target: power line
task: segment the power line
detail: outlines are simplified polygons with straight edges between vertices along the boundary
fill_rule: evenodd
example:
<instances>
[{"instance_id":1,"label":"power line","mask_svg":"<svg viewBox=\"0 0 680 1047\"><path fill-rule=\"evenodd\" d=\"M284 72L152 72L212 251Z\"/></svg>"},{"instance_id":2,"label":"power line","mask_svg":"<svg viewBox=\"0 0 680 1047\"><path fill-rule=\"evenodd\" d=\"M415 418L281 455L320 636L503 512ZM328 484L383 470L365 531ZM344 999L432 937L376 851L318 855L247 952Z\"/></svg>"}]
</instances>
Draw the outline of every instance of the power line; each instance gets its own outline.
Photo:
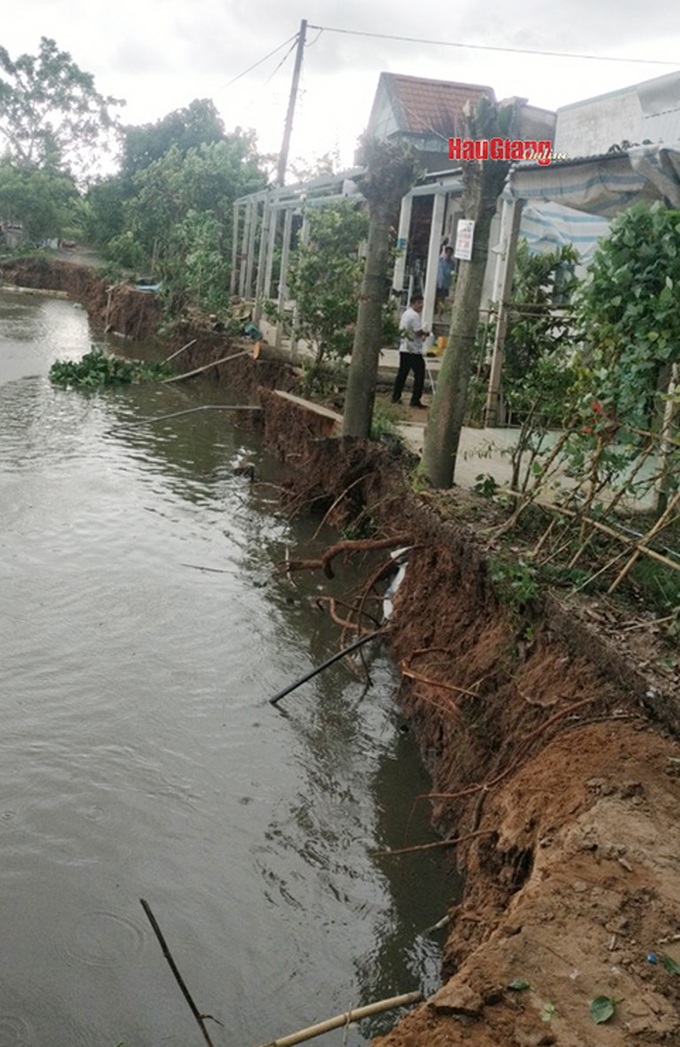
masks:
<instances>
[{"instance_id":1,"label":"power line","mask_svg":"<svg viewBox=\"0 0 680 1047\"><path fill-rule=\"evenodd\" d=\"M221 89L225 89L262 64L279 51L293 41L297 41L298 33L295 33L285 41L259 60L237 75L224 85Z\"/></svg>"},{"instance_id":2,"label":"power line","mask_svg":"<svg viewBox=\"0 0 680 1047\"><path fill-rule=\"evenodd\" d=\"M624 63L651 64L677 67L679 63L665 60L636 58L625 58L610 56L583 54L488 45L474 44L419 38L331 27L326 27L310 24L309 28L317 29L326 32L413 43L475 50L567 58L583 60L604 61Z\"/></svg>"},{"instance_id":3,"label":"power line","mask_svg":"<svg viewBox=\"0 0 680 1047\"><path fill-rule=\"evenodd\" d=\"M289 49L275 68L265 82L265 86L269 83L278 71L281 68L295 48L296 48L299 34L296 34Z\"/></svg>"}]
</instances>

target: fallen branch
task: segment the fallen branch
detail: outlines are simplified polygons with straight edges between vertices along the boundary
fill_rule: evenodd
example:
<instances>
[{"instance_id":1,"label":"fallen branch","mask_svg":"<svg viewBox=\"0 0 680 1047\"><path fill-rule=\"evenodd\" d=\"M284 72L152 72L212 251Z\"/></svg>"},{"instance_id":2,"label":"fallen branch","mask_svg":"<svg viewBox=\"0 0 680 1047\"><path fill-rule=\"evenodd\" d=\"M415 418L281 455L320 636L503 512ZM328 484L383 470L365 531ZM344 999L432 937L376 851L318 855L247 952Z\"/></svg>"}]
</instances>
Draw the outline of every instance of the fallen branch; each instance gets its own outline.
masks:
<instances>
[{"instance_id":1,"label":"fallen branch","mask_svg":"<svg viewBox=\"0 0 680 1047\"><path fill-rule=\"evenodd\" d=\"M147 916L158 941L164 956L200 1028L208 1047L214 1047L204 1022L205 1016L200 1013L178 969L163 935L149 904L145 899L139 900Z\"/></svg>"},{"instance_id":2,"label":"fallen branch","mask_svg":"<svg viewBox=\"0 0 680 1047\"><path fill-rule=\"evenodd\" d=\"M380 539L347 540L335 544L327 548L321 559L307 560L289 560L286 565L286 572L301 570L322 570L328 579L333 579L332 561L340 554L348 554L359 552L392 548L402 545L411 545L412 537L406 533L392 537Z\"/></svg>"},{"instance_id":3,"label":"fallen branch","mask_svg":"<svg viewBox=\"0 0 680 1047\"><path fill-rule=\"evenodd\" d=\"M497 829L487 829L467 833L455 838L449 838L428 843L381 851L377 851L371 852L373 857L390 857L429 850L449 846L454 846L466 842L470 839L485 835L491 835L496 833Z\"/></svg>"},{"instance_id":4,"label":"fallen branch","mask_svg":"<svg viewBox=\"0 0 680 1047\"><path fill-rule=\"evenodd\" d=\"M368 473L359 476L347 487L341 492L331 505L323 517L312 538L312 542L317 539L324 525L334 510L351 490L369 476L374 474Z\"/></svg>"},{"instance_id":5,"label":"fallen branch","mask_svg":"<svg viewBox=\"0 0 680 1047\"><path fill-rule=\"evenodd\" d=\"M410 993L380 1001L366 1006L349 1011L284 1037L270 1041L260 1047L289 1047L348 1024L379 1013L420 1002L423 998L422 992L416 991Z\"/></svg>"}]
</instances>

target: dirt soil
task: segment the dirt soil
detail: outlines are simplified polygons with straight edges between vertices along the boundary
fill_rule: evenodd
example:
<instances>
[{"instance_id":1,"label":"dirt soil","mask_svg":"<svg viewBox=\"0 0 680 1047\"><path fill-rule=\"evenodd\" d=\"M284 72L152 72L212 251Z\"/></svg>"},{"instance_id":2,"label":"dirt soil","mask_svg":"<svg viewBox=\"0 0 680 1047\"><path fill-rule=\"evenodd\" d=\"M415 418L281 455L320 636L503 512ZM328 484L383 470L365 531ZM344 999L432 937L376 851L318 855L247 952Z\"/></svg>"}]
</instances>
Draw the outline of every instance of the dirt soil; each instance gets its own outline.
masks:
<instances>
[{"instance_id":1,"label":"dirt soil","mask_svg":"<svg viewBox=\"0 0 680 1047\"><path fill-rule=\"evenodd\" d=\"M509 608L500 601L489 576L489 547L463 504L458 520L451 501L443 514L408 494L401 477L404 462L377 446L336 439L307 446L299 479L288 486L288 503L296 512L309 507L349 530L369 512L375 535L405 533L413 547L405 579L397 594L389 641L403 677L399 700L414 729L434 783L426 800L443 838L458 841L455 858L466 874L465 900L451 911L444 956L445 985L432 998L402 1019L392 1033L375 1041L379 1047L509 1047L680 1044L680 974L665 969L664 956L680 965L680 745L680 701L676 676L654 673L650 656L643 665L582 613L576 613L553 595L531 608ZM616 1013L604 1024L595 1024L588 1007L599 996L610 997ZM408 854L385 859L408 863Z\"/></svg>"},{"instance_id":2,"label":"dirt soil","mask_svg":"<svg viewBox=\"0 0 680 1047\"><path fill-rule=\"evenodd\" d=\"M405 578L396 596L387 639L403 677L397 700L412 725L433 782L427 802L449 858L466 871L464 900L450 911L444 952L444 985L376 1042L376 1047L634 1047L645 1044L680 1045L680 690L677 670L661 671L661 642L652 624L626 623L611 605L547 593L528 607L504 604L490 578L490 558L496 551L469 497L458 492L439 502L413 494L406 476L411 459L380 445L328 438L323 423L262 388L295 388L295 373L275 360L256 365L246 357L213 374L264 404L266 445L297 468L284 493L289 512L311 511L348 533L380 539L395 535L412 548ZM182 359L182 370L201 365L224 349L218 332L174 329L169 350L197 335L197 344ZM80 296L99 323L112 312L107 284L65 274L58 265L51 279L81 286ZM125 331L151 322L130 297L117 303L116 325ZM604 1024L596 1024L588 1008L596 997L608 997L615 1012ZM374 576L389 553L382 550L367 561L367 576ZM17 274L17 282L42 278L34 271ZM408 853L380 860L409 863ZM341 575L341 556L336 557L334 572Z\"/></svg>"}]
</instances>

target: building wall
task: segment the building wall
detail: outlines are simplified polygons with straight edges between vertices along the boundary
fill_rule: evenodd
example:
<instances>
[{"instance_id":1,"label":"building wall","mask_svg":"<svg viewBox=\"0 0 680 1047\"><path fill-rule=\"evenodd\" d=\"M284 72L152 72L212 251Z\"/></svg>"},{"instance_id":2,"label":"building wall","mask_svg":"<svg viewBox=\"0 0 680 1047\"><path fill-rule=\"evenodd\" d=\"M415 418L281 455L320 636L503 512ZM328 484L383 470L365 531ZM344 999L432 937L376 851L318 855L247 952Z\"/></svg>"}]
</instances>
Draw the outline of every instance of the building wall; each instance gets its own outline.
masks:
<instances>
[{"instance_id":1,"label":"building wall","mask_svg":"<svg viewBox=\"0 0 680 1047\"><path fill-rule=\"evenodd\" d=\"M613 146L625 141L641 143L643 117L641 104L637 93L634 88L577 103L558 110L554 147L555 153L563 153L572 158L604 154Z\"/></svg>"}]
</instances>

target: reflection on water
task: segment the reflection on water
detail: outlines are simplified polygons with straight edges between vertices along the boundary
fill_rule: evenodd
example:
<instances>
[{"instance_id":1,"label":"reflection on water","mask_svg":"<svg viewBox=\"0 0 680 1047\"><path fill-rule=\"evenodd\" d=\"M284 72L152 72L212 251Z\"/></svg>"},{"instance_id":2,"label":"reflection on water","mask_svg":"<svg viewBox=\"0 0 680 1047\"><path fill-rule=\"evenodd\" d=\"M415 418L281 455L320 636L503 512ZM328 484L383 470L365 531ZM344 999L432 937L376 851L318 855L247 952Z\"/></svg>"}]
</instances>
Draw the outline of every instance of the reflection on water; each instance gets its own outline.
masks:
<instances>
[{"instance_id":1,"label":"reflection on water","mask_svg":"<svg viewBox=\"0 0 680 1047\"><path fill-rule=\"evenodd\" d=\"M444 914L452 888L443 882L438 858L376 859L373 850L401 845L414 796L427 788L410 739L399 733L391 698L396 678L380 648L370 654L373 685L366 695L341 664L307 683L273 710L266 699L333 651L338 629L312 609L320 580L273 575L288 549L310 542L313 524L293 525L271 514L267 491L233 475L233 464L243 453L260 457L253 439L220 412L199 412L161 423L151 418L216 398L214 385L143 387L85 395L53 388L45 376L53 358L85 352L91 340L83 314L66 301L0 300L0 688L3 695L3 731L0 735L0 899L0 1045L183 1044L197 1031L142 913L138 898L148 898L200 1008L226 1023L210 1030L217 1044L257 1044L365 1002L437 982L438 944L422 931ZM391 1016L346 1033L351 1047L394 1020ZM422 840L427 828L419 823L409 831ZM342 1044L342 1031L322 1042Z\"/></svg>"}]
</instances>

